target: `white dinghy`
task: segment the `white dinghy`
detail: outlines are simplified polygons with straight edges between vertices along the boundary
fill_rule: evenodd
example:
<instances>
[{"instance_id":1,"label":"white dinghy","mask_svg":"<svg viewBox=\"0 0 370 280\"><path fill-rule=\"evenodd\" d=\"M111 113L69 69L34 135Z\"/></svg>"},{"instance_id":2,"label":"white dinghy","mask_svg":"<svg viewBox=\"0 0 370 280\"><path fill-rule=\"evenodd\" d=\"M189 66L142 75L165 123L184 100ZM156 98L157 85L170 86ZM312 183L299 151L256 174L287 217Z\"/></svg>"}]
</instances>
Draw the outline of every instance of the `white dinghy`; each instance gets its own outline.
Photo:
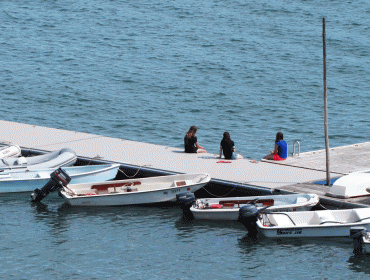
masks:
<instances>
[{"instance_id":1,"label":"white dinghy","mask_svg":"<svg viewBox=\"0 0 370 280\"><path fill-rule=\"evenodd\" d=\"M251 203L257 206L258 209L266 206L270 206L265 210L269 212L307 211L319 203L319 197L315 194L290 194L286 195L253 196L249 197L235 197L213 198L196 199L194 204L190 208L190 210L193 215L194 219L207 220L222 220L237 221L239 216L239 210L244 206Z\"/></svg>"},{"instance_id":2,"label":"white dinghy","mask_svg":"<svg viewBox=\"0 0 370 280\"><path fill-rule=\"evenodd\" d=\"M355 208L357 209L333 210L305 211L299 212L266 213L258 215L256 223L259 231L267 237L283 238L290 237L300 238L301 237L351 237L351 228L356 227L363 227L368 231L370 228L370 208Z\"/></svg>"},{"instance_id":3,"label":"white dinghy","mask_svg":"<svg viewBox=\"0 0 370 280\"><path fill-rule=\"evenodd\" d=\"M152 177L95 183L81 184L69 184L62 189L60 193L67 203L73 206L114 206L127 205L150 204L154 203L176 201L176 195L186 192L192 193L201 188L209 182L211 178L208 174L180 174L175 175Z\"/></svg>"},{"instance_id":4,"label":"white dinghy","mask_svg":"<svg viewBox=\"0 0 370 280\"><path fill-rule=\"evenodd\" d=\"M370 188L370 170L354 172L339 178L335 181L330 189L331 190L325 194L328 196L339 198L350 198L370 195L370 193L365 189Z\"/></svg>"},{"instance_id":5,"label":"white dinghy","mask_svg":"<svg viewBox=\"0 0 370 280\"><path fill-rule=\"evenodd\" d=\"M0 159L0 170L13 170L20 169L35 170L40 169L51 168L55 169L61 167L67 166L71 166L77 161L77 157L74 151L68 148L63 148L63 149L55 151L45 154L36 156L11 158L6 158Z\"/></svg>"},{"instance_id":6,"label":"white dinghy","mask_svg":"<svg viewBox=\"0 0 370 280\"><path fill-rule=\"evenodd\" d=\"M12 157L17 157L21 155L21 148L19 146L15 145L10 145L12 146L4 146L0 148L0 159L2 159Z\"/></svg>"}]
</instances>

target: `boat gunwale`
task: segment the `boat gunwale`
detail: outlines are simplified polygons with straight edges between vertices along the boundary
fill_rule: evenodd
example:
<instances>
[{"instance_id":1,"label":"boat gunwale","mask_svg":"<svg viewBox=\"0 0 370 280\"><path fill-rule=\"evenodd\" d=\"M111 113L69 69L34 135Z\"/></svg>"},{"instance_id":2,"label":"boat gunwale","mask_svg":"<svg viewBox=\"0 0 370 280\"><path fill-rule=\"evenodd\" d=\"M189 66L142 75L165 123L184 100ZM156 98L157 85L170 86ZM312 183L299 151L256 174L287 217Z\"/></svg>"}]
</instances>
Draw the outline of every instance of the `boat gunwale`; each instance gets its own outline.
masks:
<instances>
[{"instance_id":1,"label":"boat gunwale","mask_svg":"<svg viewBox=\"0 0 370 280\"><path fill-rule=\"evenodd\" d=\"M120 192L104 193L90 194L92 195L86 194L80 194L70 195L70 192L74 192L73 187L69 187L75 185L81 185L79 184L67 185L67 187L70 191L61 190L62 195L67 199L83 199L113 196L130 195L146 193L150 193L163 191L175 189L179 189L197 187L203 184L207 184L211 179L208 173L204 179L208 179L206 181L202 180L202 182L198 182L193 184L180 186L174 186L170 185L169 187L149 190L140 190L129 192ZM170 175L168 176L189 175L205 175L202 173L196 173L194 174L186 174ZM116 180L120 182L124 181L128 182L130 180L134 181L138 179L130 179L126 180ZM109 184L115 181L106 181L104 182L98 182L100 183ZM91 185L95 183L81 183L81 184ZM140 178L143 179L152 179L149 177L147 178ZM158 178L165 176L156 176ZM173 183L173 181L169 181L168 183ZM160 183L162 182L157 182Z\"/></svg>"},{"instance_id":2,"label":"boat gunwale","mask_svg":"<svg viewBox=\"0 0 370 280\"><path fill-rule=\"evenodd\" d=\"M108 166L102 169L96 169L88 172L72 174L68 175L77 178L75 177L87 176L91 175L95 173L100 173L108 171L117 167L117 170L120 166L120 164L107 164L111 166ZM46 179L50 180L50 174L56 170L58 169L54 169L53 171L50 170L49 176L36 177L28 178L12 178L14 177L0 179L0 184L1 182L26 181L42 180ZM33 173L37 174L34 176L36 176L41 173L45 173L49 171L48 169L43 169L39 170L20 170L19 174L20 173ZM18 172L7 172L3 173L0 173L0 175L11 174L15 174ZM84 166L68 166L69 168L80 167L86 167ZM97 165L90 165L93 166L99 166ZM49 168L52 169L54 168Z\"/></svg>"}]
</instances>

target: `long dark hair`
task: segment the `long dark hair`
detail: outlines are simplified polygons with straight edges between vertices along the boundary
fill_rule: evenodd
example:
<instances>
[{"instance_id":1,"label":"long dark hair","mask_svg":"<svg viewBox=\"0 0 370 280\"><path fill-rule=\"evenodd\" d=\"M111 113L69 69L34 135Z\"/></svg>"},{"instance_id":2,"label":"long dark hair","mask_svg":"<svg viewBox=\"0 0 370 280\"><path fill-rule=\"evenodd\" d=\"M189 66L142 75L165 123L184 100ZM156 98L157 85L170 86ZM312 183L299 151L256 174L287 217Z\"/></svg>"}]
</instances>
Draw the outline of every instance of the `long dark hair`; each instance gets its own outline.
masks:
<instances>
[{"instance_id":1,"label":"long dark hair","mask_svg":"<svg viewBox=\"0 0 370 280\"><path fill-rule=\"evenodd\" d=\"M195 126L191 126L187 133L186 132L186 137L189 138L195 135L197 131L197 127Z\"/></svg>"},{"instance_id":2,"label":"long dark hair","mask_svg":"<svg viewBox=\"0 0 370 280\"><path fill-rule=\"evenodd\" d=\"M228 132L224 132L223 136L223 140L230 141L231 140L230 135Z\"/></svg>"},{"instance_id":3,"label":"long dark hair","mask_svg":"<svg viewBox=\"0 0 370 280\"><path fill-rule=\"evenodd\" d=\"M282 132L278 132L276 135L276 138L275 143L279 142L279 141L283 140L283 133Z\"/></svg>"}]
</instances>

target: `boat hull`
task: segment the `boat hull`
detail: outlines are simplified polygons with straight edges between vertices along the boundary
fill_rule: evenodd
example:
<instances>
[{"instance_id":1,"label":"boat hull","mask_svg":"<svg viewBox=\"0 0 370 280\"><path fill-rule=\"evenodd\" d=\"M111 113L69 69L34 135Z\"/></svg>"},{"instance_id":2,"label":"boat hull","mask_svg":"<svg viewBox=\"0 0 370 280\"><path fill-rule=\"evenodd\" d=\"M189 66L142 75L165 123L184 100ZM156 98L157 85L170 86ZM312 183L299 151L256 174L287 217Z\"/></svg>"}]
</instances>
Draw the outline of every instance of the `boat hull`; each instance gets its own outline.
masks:
<instances>
[{"instance_id":1,"label":"boat hull","mask_svg":"<svg viewBox=\"0 0 370 280\"><path fill-rule=\"evenodd\" d=\"M265 228L259 227L263 235L270 238L294 238L309 237L313 238L320 237L350 237L350 231L351 227L363 226L368 230L370 229L370 225L367 223L352 223L354 224L344 225L318 226L318 227L313 226L311 227L289 227L269 228Z\"/></svg>"},{"instance_id":2,"label":"boat hull","mask_svg":"<svg viewBox=\"0 0 370 280\"><path fill-rule=\"evenodd\" d=\"M308 194L304 195L281 195L263 196L241 197L232 197L221 199L198 199L195 206L194 204L190 209L193 215L194 219L199 220L210 220L233 221L237 221L239 217L239 208L247 204L235 204L231 207L228 207L223 204L223 208L202 208L202 209L198 206L199 202L206 203L213 205L210 203L219 203L222 199L224 202L247 201L252 201L258 198L261 202L260 204L257 200L257 208L261 208L267 206L261 201L266 201L273 200L275 204L264 210L269 213L276 212L305 211L309 211L311 208L319 203L319 197L314 194ZM299 197L307 200L300 203L295 203L298 198Z\"/></svg>"},{"instance_id":3,"label":"boat hull","mask_svg":"<svg viewBox=\"0 0 370 280\"><path fill-rule=\"evenodd\" d=\"M357 209L335 210L307 211L305 212L285 212L266 214L262 214L258 219L256 223L259 231L266 237L281 238L292 237L296 238L307 237L351 237L351 228L358 227L362 227L368 231L370 228L370 208L359 208Z\"/></svg>"},{"instance_id":4,"label":"boat hull","mask_svg":"<svg viewBox=\"0 0 370 280\"><path fill-rule=\"evenodd\" d=\"M72 166L77 160L77 156L74 151L68 148L63 148L63 149L41 155L28 157L13 157L0 160L0 169L8 172L22 170L37 170L51 168L58 169L56 168L63 167Z\"/></svg>"},{"instance_id":5,"label":"boat hull","mask_svg":"<svg viewBox=\"0 0 370 280\"><path fill-rule=\"evenodd\" d=\"M328 196L345 199L350 198L365 196L369 196L370 194L367 190L370 186L370 171L364 171L354 172L339 178L335 181L330 189L331 190L325 194Z\"/></svg>"},{"instance_id":6,"label":"boat hull","mask_svg":"<svg viewBox=\"0 0 370 280\"><path fill-rule=\"evenodd\" d=\"M13 172L15 171L0 174L0 193L28 192L32 192L37 188L41 188L50 181L50 174L56 170L54 169L43 169L36 171L23 171ZM105 164L103 165L77 166L67 167L63 168L72 179L72 183L80 183L104 181L114 179L118 173L119 164Z\"/></svg>"},{"instance_id":7,"label":"boat hull","mask_svg":"<svg viewBox=\"0 0 370 280\"><path fill-rule=\"evenodd\" d=\"M68 189L73 191L79 188L76 184L67 186L69 187L65 190L60 192L62 196L69 205L76 206L117 206L132 205L149 204L176 201L176 195L185 192L194 192L200 189L210 181L210 177L206 174L200 182L193 184L188 184L181 186L174 185L167 188L159 188L148 191L141 191L140 188L138 190L130 192L117 192L97 194L95 193L80 195L71 195ZM151 178L141 178L143 179L112 181L108 183L111 185L113 184L120 187L126 183L136 181L144 185L147 180L154 180ZM170 176L153 177L156 183L160 187L161 181L171 177L177 178L175 174ZM178 175L180 176L178 180L185 180L187 175ZM103 187L104 183L98 186ZM84 184L86 188L86 184Z\"/></svg>"}]
</instances>

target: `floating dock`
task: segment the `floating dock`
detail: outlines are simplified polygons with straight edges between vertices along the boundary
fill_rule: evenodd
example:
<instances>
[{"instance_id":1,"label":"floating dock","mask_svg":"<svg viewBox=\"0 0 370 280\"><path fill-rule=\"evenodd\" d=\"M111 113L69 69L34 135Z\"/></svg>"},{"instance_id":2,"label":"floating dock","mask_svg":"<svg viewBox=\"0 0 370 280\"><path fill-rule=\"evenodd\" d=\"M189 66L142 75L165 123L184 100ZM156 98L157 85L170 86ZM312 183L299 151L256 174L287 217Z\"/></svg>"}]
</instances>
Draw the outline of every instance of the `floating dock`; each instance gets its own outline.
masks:
<instances>
[{"instance_id":1,"label":"floating dock","mask_svg":"<svg viewBox=\"0 0 370 280\"><path fill-rule=\"evenodd\" d=\"M142 170L157 174L194 173L209 173L214 183L265 193L317 193L327 204L338 205L343 208L350 207L367 207L370 203L367 199L339 199L324 197L329 187L324 185L326 181L326 157L325 150L303 153L288 157L288 159L282 162L264 161L253 161L249 159L230 160L220 159L217 155L208 153L202 154L186 154L183 149L91 134L6 121L0 121L1 138L0 143L4 145L19 145L22 149L30 149L43 152L48 152L68 147L75 151L78 157L107 162L115 162L126 168L137 170ZM370 142L357 144L330 149L330 177L334 179L354 171L366 170L369 166Z\"/></svg>"}]
</instances>

